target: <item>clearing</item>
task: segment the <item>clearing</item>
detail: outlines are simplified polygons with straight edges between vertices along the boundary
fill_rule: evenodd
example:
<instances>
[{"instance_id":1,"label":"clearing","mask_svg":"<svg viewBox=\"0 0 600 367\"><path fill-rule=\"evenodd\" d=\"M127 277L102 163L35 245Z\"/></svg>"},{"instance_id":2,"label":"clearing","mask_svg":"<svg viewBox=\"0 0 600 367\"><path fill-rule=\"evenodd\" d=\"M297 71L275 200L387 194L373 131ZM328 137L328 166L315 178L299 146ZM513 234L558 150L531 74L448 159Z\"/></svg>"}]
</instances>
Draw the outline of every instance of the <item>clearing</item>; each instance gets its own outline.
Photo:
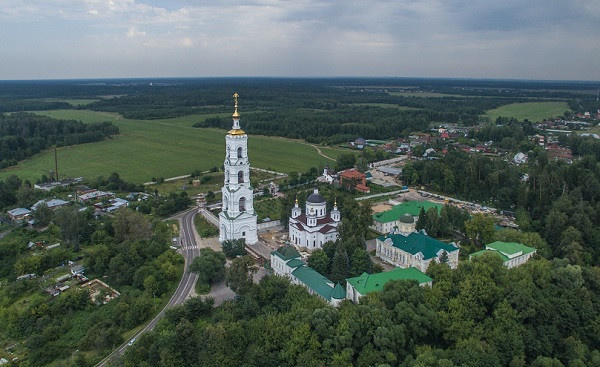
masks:
<instances>
[{"instance_id":1,"label":"clearing","mask_svg":"<svg viewBox=\"0 0 600 367\"><path fill-rule=\"evenodd\" d=\"M527 102L523 103L514 103L501 106L495 109L489 110L482 117L488 117L491 121L495 121L497 117L513 117L520 121L527 119L532 122L537 122L545 119L563 115L565 111L570 111L567 102Z\"/></svg>"}]
</instances>

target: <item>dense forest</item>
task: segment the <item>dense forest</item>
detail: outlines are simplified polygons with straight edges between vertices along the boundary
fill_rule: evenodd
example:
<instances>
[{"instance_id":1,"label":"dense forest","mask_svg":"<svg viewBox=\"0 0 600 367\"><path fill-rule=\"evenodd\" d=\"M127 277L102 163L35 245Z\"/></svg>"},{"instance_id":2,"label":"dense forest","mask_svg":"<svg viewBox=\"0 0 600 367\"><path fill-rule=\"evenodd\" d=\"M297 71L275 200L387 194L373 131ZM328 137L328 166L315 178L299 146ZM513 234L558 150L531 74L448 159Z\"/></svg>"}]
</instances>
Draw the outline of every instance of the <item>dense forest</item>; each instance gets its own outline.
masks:
<instances>
[{"instance_id":1,"label":"dense forest","mask_svg":"<svg viewBox=\"0 0 600 367\"><path fill-rule=\"evenodd\" d=\"M210 303L195 299L182 306L169 310L165 319L155 332L143 335L125 354L124 366L407 366L460 366L475 367L524 366L600 366L600 298L600 272L596 269L570 265L564 261L539 259L508 271L497 257L486 257L474 261L462 263L457 270L451 271L445 264L433 265L428 272L434 278L433 287L419 287L416 282L398 281L388 283L382 293L371 293L358 305L345 301L339 309L330 307L301 287L292 285L285 279L273 276L264 277L258 285L249 285L238 291L238 298L213 309Z\"/></svg>"},{"instance_id":2,"label":"dense forest","mask_svg":"<svg viewBox=\"0 0 600 367\"><path fill-rule=\"evenodd\" d=\"M119 132L118 128L109 122L90 124L85 124L81 122L72 120L59 120L28 113L15 113L8 115L0 114L0 168L14 165L18 162L54 145L59 146L64 146L101 141Z\"/></svg>"}]
</instances>

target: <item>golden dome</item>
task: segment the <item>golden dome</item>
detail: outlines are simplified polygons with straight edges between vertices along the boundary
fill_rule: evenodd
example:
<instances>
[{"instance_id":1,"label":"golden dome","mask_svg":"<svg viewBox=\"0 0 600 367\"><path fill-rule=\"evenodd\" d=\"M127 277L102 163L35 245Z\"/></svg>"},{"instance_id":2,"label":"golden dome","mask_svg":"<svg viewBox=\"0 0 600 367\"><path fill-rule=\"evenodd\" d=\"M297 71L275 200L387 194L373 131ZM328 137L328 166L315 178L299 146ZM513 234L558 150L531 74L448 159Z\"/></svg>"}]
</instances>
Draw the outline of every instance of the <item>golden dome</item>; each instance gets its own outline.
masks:
<instances>
[{"instance_id":1,"label":"golden dome","mask_svg":"<svg viewBox=\"0 0 600 367\"><path fill-rule=\"evenodd\" d=\"M228 134L231 135L243 135L246 133L243 130L239 129L231 129L233 130L229 130Z\"/></svg>"}]
</instances>

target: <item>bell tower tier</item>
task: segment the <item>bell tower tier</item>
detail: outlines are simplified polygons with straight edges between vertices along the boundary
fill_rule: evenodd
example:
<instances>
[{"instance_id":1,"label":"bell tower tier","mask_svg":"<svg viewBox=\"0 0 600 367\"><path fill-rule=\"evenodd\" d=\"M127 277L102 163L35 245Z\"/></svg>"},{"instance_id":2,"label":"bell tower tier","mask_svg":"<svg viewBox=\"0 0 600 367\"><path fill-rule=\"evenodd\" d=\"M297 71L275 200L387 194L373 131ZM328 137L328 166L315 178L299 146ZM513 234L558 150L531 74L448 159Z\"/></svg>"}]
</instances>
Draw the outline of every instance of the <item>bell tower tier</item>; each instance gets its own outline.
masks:
<instances>
[{"instance_id":1,"label":"bell tower tier","mask_svg":"<svg viewBox=\"0 0 600 367\"><path fill-rule=\"evenodd\" d=\"M232 116L233 120L233 125L226 137L226 154L224 164L224 185L222 189L222 209L219 215L219 238L221 242L228 240L244 238L247 244L253 244L258 241L257 232L257 216L253 207L253 189L250 183L250 166L247 145L248 137L240 127L239 122L240 116L238 112L238 96L236 92L233 96L235 103L235 111Z\"/></svg>"}]
</instances>

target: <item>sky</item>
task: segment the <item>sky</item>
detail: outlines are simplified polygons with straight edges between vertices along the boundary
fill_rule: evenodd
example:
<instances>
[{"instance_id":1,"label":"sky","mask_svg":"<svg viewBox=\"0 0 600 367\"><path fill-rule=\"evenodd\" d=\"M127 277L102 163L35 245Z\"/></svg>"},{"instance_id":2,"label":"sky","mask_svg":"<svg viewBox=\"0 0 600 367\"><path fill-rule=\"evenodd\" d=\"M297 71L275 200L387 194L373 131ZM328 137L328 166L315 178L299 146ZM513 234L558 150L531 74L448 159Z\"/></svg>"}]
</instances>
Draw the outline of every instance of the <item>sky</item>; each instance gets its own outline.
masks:
<instances>
[{"instance_id":1,"label":"sky","mask_svg":"<svg viewBox=\"0 0 600 367\"><path fill-rule=\"evenodd\" d=\"M362 76L582 80L600 80L600 0L359 0L285 0L228 1L219 0L0 0L0 80L144 77L280 76L287 77L328 76Z\"/></svg>"}]
</instances>

